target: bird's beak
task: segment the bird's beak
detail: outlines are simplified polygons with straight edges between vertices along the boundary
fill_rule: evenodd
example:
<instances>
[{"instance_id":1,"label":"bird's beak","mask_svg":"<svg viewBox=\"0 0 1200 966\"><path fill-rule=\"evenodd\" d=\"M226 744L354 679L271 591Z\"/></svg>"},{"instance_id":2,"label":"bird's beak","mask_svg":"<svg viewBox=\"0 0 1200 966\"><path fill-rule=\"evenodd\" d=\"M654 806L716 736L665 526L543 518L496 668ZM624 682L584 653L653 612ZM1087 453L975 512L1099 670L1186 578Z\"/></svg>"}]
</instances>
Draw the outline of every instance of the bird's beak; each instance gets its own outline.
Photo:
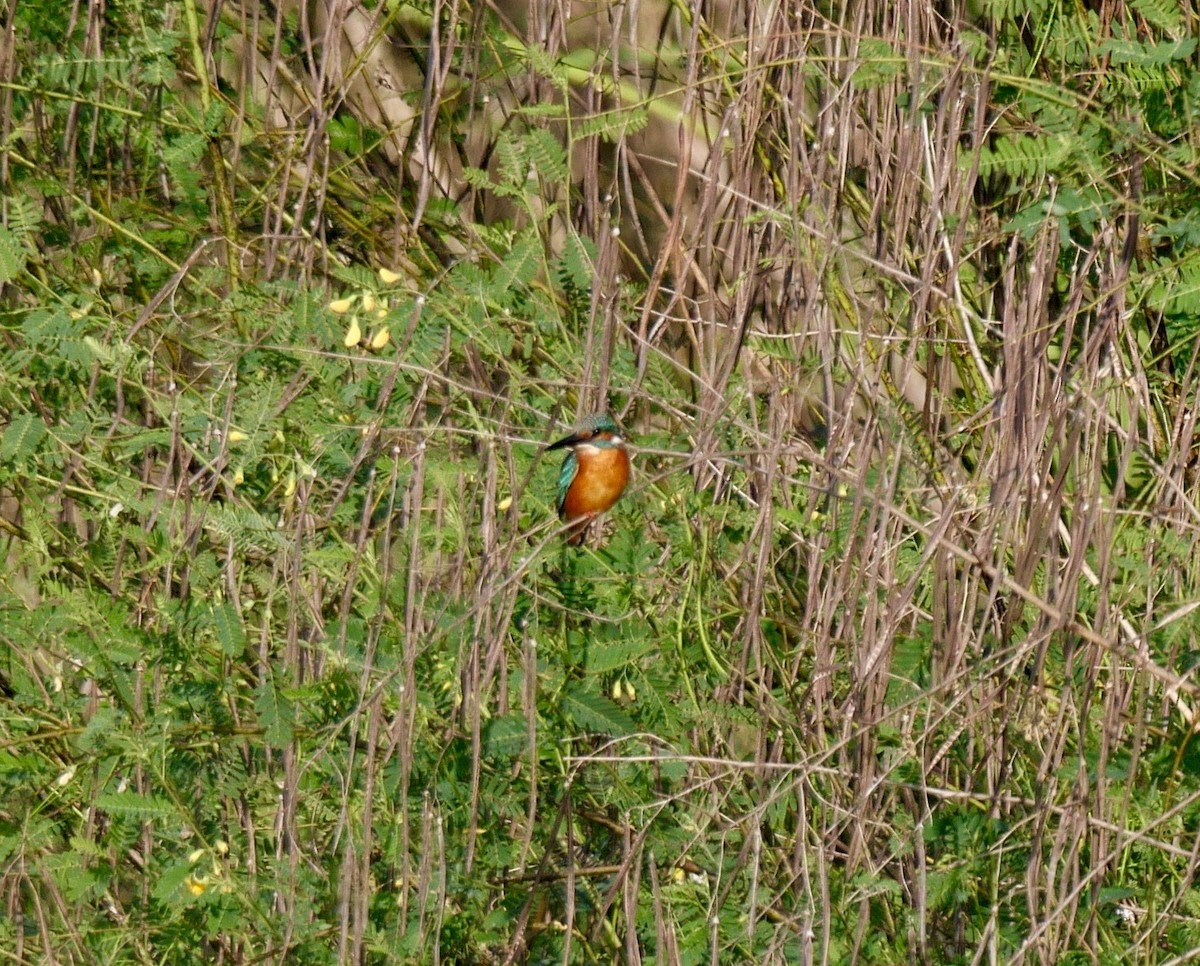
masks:
<instances>
[{"instance_id":1,"label":"bird's beak","mask_svg":"<svg viewBox=\"0 0 1200 966\"><path fill-rule=\"evenodd\" d=\"M546 447L546 451L554 450L566 447L572 447L582 440L580 433L572 433L572 434L551 444Z\"/></svg>"}]
</instances>

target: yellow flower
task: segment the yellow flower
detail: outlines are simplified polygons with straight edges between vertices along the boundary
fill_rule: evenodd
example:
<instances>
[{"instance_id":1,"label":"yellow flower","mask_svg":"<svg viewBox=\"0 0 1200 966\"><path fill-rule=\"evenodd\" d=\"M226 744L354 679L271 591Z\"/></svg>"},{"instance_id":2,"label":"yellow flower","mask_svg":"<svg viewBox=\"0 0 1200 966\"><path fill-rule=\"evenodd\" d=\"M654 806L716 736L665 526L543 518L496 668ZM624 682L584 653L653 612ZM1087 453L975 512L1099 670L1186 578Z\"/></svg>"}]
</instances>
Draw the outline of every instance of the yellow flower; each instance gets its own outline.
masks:
<instances>
[{"instance_id":1,"label":"yellow flower","mask_svg":"<svg viewBox=\"0 0 1200 966\"><path fill-rule=\"evenodd\" d=\"M353 299L349 298L343 298L334 301L329 304L329 310L336 314L343 314L350 310L353 304Z\"/></svg>"},{"instance_id":2,"label":"yellow flower","mask_svg":"<svg viewBox=\"0 0 1200 966\"><path fill-rule=\"evenodd\" d=\"M377 351L385 347L390 342L390 332L388 328L384 327L375 333L370 341L370 349Z\"/></svg>"},{"instance_id":3,"label":"yellow flower","mask_svg":"<svg viewBox=\"0 0 1200 966\"><path fill-rule=\"evenodd\" d=\"M362 336L362 332L355 317L351 322L343 341L343 345L348 348L356 346L361 342Z\"/></svg>"},{"instance_id":4,"label":"yellow flower","mask_svg":"<svg viewBox=\"0 0 1200 966\"><path fill-rule=\"evenodd\" d=\"M401 276L386 268L380 268L378 272L380 279L385 284L391 285L399 281Z\"/></svg>"}]
</instances>

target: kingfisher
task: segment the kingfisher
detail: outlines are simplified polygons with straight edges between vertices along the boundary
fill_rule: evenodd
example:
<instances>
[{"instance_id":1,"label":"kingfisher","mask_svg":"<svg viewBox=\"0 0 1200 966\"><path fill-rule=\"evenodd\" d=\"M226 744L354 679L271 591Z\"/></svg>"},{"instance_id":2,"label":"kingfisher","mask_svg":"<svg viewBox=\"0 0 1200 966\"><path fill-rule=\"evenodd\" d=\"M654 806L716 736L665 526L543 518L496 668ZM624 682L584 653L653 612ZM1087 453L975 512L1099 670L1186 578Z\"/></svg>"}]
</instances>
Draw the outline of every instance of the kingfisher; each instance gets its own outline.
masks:
<instances>
[{"instance_id":1,"label":"kingfisher","mask_svg":"<svg viewBox=\"0 0 1200 966\"><path fill-rule=\"evenodd\" d=\"M629 481L631 462L624 440L616 423L608 413L595 413L583 419L572 434L549 445L547 451L562 448L569 449L560 472L556 505L560 518L571 525L567 541L572 545L580 545L588 525L595 517L611 508L621 496Z\"/></svg>"}]
</instances>

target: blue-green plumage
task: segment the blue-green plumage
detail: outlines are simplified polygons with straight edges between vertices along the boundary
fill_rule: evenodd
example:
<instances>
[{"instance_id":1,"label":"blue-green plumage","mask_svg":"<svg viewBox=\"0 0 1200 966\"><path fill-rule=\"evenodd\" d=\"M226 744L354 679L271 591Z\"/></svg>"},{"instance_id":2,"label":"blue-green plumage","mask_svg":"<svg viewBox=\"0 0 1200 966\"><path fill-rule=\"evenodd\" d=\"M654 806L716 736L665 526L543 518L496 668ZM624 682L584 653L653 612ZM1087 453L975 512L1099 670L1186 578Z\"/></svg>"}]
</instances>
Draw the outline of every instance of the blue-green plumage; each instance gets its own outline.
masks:
<instances>
[{"instance_id":1,"label":"blue-green plumage","mask_svg":"<svg viewBox=\"0 0 1200 966\"><path fill-rule=\"evenodd\" d=\"M560 518L575 524L568 541L575 544L580 542L589 521L612 506L624 491L630 476L630 459L618 426L610 416L602 412L586 417L571 435L550 445L548 449L568 448L559 476L556 506Z\"/></svg>"},{"instance_id":2,"label":"blue-green plumage","mask_svg":"<svg viewBox=\"0 0 1200 966\"><path fill-rule=\"evenodd\" d=\"M573 449L567 453L560 470L557 493L556 510L560 517L563 515L565 504L570 487L577 474L579 465L578 459Z\"/></svg>"}]
</instances>

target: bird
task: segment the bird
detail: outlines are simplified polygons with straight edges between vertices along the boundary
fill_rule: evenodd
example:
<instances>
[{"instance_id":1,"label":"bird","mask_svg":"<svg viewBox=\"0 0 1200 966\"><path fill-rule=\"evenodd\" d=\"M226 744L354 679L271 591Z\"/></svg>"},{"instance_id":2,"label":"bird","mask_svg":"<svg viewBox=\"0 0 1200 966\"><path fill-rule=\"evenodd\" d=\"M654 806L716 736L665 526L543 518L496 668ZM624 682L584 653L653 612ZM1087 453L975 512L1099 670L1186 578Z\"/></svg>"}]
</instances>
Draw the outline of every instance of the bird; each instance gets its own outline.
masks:
<instances>
[{"instance_id":1,"label":"bird","mask_svg":"<svg viewBox=\"0 0 1200 966\"><path fill-rule=\"evenodd\" d=\"M560 519L571 524L567 543L578 546L582 541L589 523L614 505L623 493L630 479L631 463L626 444L615 421L606 413L594 413L581 421L570 435L549 445L547 451L565 448L569 450L560 469L556 506Z\"/></svg>"}]
</instances>

